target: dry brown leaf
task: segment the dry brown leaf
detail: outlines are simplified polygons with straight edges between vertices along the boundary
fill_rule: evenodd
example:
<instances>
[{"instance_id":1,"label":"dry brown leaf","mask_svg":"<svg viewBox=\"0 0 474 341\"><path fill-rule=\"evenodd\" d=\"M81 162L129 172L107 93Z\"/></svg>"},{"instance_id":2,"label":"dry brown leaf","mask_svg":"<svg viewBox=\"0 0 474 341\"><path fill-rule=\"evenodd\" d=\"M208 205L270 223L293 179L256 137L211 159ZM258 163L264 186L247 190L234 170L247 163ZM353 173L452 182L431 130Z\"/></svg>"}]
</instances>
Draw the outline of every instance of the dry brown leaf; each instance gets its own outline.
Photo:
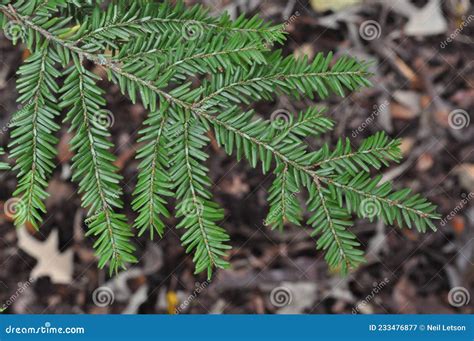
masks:
<instances>
[{"instance_id":1,"label":"dry brown leaf","mask_svg":"<svg viewBox=\"0 0 474 341\"><path fill-rule=\"evenodd\" d=\"M221 186L223 191L224 192L229 194L234 195L240 198L243 197L244 194L249 192L250 188L248 184L247 183L242 181L242 177L238 175L232 178L232 181L224 181Z\"/></svg>"},{"instance_id":2,"label":"dry brown leaf","mask_svg":"<svg viewBox=\"0 0 474 341\"><path fill-rule=\"evenodd\" d=\"M417 116L417 112L412 110L409 108L405 106L395 102L392 102L390 105L391 116L395 119L410 120L416 117Z\"/></svg>"},{"instance_id":3,"label":"dry brown leaf","mask_svg":"<svg viewBox=\"0 0 474 341\"><path fill-rule=\"evenodd\" d=\"M394 91L392 95L395 100L400 104L408 108L416 113L418 113L421 109L421 95L417 92L410 90L396 90L398 91Z\"/></svg>"},{"instance_id":4,"label":"dry brown leaf","mask_svg":"<svg viewBox=\"0 0 474 341\"><path fill-rule=\"evenodd\" d=\"M451 101L455 103L457 107L463 108L467 108L473 106L474 106L474 89L463 89L458 91L454 94L454 95L450 97L450 101Z\"/></svg>"},{"instance_id":5,"label":"dry brown leaf","mask_svg":"<svg viewBox=\"0 0 474 341\"><path fill-rule=\"evenodd\" d=\"M417 295L417 289L409 279L404 275L396 284L393 291L393 297L398 309L398 312L404 314L412 314L417 313L416 307L416 303L415 299Z\"/></svg>"},{"instance_id":6,"label":"dry brown leaf","mask_svg":"<svg viewBox=\"0 0 474 341\"><path fill-rule=\"evenodd\" d=\"M47 192L51 195L46 199L45 203L48 210L55 206L59 206L68 200L74 195L74 191L70 183L67 183L54 178L48 184Z\"/></svg>"},{"instance_id":7,"label":"dry brown leaf","mask_svg":"<svg viewBox=\"0 0 474 341\"><path fill-rule=\"evenodd\" d=\"M466 163L464 163L457 167L456 172L457 175L458 173L459 180L461 187L462 187L470 192L474 192L474 164Z\"/></svg>"},{"instance_id":8,"label":"dry brown leaf","mask_svg":"<svg viewBox=\"0 0 474 341\"><path fill-rule=\"evenodd\" d=\"M401 151L403 156L405 156L409 154L413 147L415 142L415 139L411 137L406 137L401 139L400 149Z\"/></svg>"},{"instance_id":9,"label":"dry brown leaf","mask_svg":"<svg viewBox=\"0 0 474 341\"><path fill-rule=\"evenodd\" d=\"M437 123L443 127L449 127L449 111L447 110L439 110L434 113L434 117L436 122Z\"/></svg>"},{"instance_id":10,"label":"dry brown leaf","mask_svg":"<svg viewBox=\"0 0 474 341\"><path fill-rule=\"evenodd\" d=\"M107 76L106 70L104 66L95 66L92 68L92 72L101 78L106 78Z\"/></svg>"},{"instance_id":11,"label":"dry brown leaf","mask_svg":"<svg viewBox=\"0 0 474 341\"><path fill-rule=\"evenodd\" d=\"M419 239L419 235L412 230L408 229L405 229L401 230L402 234L410 240L413 241L417 241Z\"/></svg>"},{"instance_id":12,"label":"dry brown leaf","mask_svg":"<svg viewBox=\"0 0 474 341\"><path fill-rule=\"evenodd\" d=\"M22 53L22 59L23 61L27 59L31 54L30 50L28 49L24 49Z\"/></svg>"},{"instance_id":13,"label":"dry brown leaf","mask_svg":"<svg viewBox=\"0 0 474 341\"><path fill-rule=\"evenodd\" d=\"M137 144L136 146L131 146L123 149L119 155L118 156L114 163L119 169L119 170L123 169L126 163L134 156L136 151L138 148Z\"/></svg>"},{"instance_id":14,"label":"dry brown leaf","mask_svg":"<svg viewBox=\"0 0 474 341\"><path fill-rule=\"evenodd\" d=\"M216 139L213 132L208 130L207 135L210 139L211 146L215 152L218 152L220 149Z\"/></svg>"},{"instance_id":15,"label":"dry brown leaf","mask_svg":"<svg viewBox=\"0 0 474 341\"><path fill-rule=\"evenodd\" d=\"M422 109L427 109L432 103L433 102L431 97L428 95L422 95L420 98L420 104Z\"/></svg>"},{"instance_id":16,"label":"dry brown leaf","mask_svg":"<svg viewBox=\"0 0 474 341\"><path fill-rule=\"evenodd\" d=\"M58 159L61 163L65 163L69 161L73 156L74 155L70 148L69 144L71 139L72 139L73 135L72 133L66 133L62 135L58 144Z\"/></svg>"},{"instance_id":17,"label":"dry brown leaf","mask_svg":"<svg viewBox=\"0 0 474 341\"><path fill-rule=\"evenodd\" d=\"M419 87L420 83L419 77L417 75L413 70L413 69L408 66L400 57L396 56L394 58L394 62L398 69L400 73L408 79L411 83L414 88Z\"/></svg>"},{"instance_id":18,"label":"dry brown leaf","mask_svg":"<svg viewBox=\"0 0 474 341\"><path fill-rule=\"evenodd\" d=\"M454 216L452 220L452 226L454 231L458 236L462 235L465 229L465 221L464 217L460 216Z\"/></svg>"},{"instance_id":19,"label":"dry brown leaf","mask_svg":"<svg viewBox=\"0 0 474 341\"><path fill-rule=\"evenodd\" d=\"M433 166L434 162L432 155L428 153L423 153L419 158L416 165L416 169L421 172L424 172L428 170Z\"/></svg>"}]
</instances>

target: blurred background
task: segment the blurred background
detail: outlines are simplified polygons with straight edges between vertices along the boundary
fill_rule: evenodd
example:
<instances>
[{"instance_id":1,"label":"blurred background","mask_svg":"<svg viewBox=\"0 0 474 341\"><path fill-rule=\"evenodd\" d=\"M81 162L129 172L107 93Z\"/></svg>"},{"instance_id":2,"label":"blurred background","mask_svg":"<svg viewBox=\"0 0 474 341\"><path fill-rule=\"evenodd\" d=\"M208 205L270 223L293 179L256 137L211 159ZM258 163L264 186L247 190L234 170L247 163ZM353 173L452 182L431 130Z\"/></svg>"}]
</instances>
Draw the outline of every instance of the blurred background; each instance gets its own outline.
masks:
<instances>
[{"instance_id":1,"label":"blurred background","mask_svg":"<svg viewBox=\"0 0 474 341\"><path fill-rule=\"evenodd\" d=\"M0 176L0 253L0 310L4 313L205 313L337 313L360 314L383 313L474 313L474 251L474 5L469 0L403 0L381 1L347 0L207 0L185 2L189 5L201 3L217 14L227 10L234 18L243 13L250 16L256 14L281 26L289 34L284 53L312 58L319 51L352 55L372 62L373 86L343 98L331 97L322 103L337 123L333 132L310 142L314 148L343 136L351 137L354 147L364 138L380 130L401 139L404 160L381 171L385 179L393 180L396 188L409 187L437 204L443 220L437 222L438 232L425 234L358 219L353 229L367 253L367 263L344 278L329 271L321 253L316 250L310 228L287 226L281 234L262 225L267 212L266 198L271 176L266 176L211 146L207 149L215 198L226 211L224 226L230 234L233 247L230 257L231 269L218 271L209 283L204 276L194 276L192 258L184 253L179 241L182 232L174 229L176 221L170 218L164 239L149 241L146 237L134 239L140 263L112 277L98 268L92 247L93 241L85 236L84 211L81 207L76 185L71 183L69 140L71 136L63 128L59 148L58 165L48 190L51 195L46 202L48 212L40 232L33 234L29 228L16 231L11 220L12 193L15 187L15 174L10 171ZM113 113L111 127L120 169L124 176L125 212L132 223L134 216L129 206L136 178L137 163L134 159L137 132L145 115L144 109L123 97L115 85L103 81L100 85L107 90L108 109ZM12 113L19 109L16 103L15 72L28 53L23 46L13 47L8 37L0 35L0 144L5 147L9 141L8 123ZM257 104L256 109L266 118L279 109L294 112L314 103L308 99L297 102L280 95L273 103Z\"/></svg>"}]
</instances>

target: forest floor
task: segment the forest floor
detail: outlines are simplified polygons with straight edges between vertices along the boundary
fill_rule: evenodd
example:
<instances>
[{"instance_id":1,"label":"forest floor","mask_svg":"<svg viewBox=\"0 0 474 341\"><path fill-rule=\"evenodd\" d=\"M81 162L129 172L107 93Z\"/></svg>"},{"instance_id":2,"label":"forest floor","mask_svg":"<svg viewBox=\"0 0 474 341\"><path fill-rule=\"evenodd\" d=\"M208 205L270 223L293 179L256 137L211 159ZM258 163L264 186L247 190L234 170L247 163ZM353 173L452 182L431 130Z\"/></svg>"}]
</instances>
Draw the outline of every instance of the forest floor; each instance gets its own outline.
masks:
<instances>
[{"instance_id":1,"label":"forest floor","mask_svg":"<svg viewBox=\"0 0 474 341\"><path fill-rule=\"evenodd\" d=\"M316 148L324 142L335 142L340 136L349 136L355 147L364 138L380 130L386 130L391 137L401 138L404 158L400 163L381 170L384 178L393 180L396 188L409 187L437 204L445 223L438 222L439 231L425 234L358 219L353 229L367 253L367 263L346 277L330 272L307 227L286 226L283 232L273 231L262 225L267 212L266 195L273 175L267 175L211 146L208 164L214 185L212 191L227 215L223 225L230 234L233 247L230 257L231 269L217 272L211 283L203 276L195 276L191 257L185 253L179 242L181 232L174 229L176 221L169 218L164 238L152 241L144 237L134 239L141 263L112 278L97 268L90 238L84 237L85 227L76 185L70 182L70 152L67 146L70 136L65 130L61 131L58 165L49 189L48 211L40 233L20 237L7 215L0 215L0 304L6 301L6 313L365 313L474 313L474 299L457 305L449 293L452 288L461 287L471 294L474 286L474 181L474 10L466 1L431 1L355 1L352 7L333 9L324 7L344 2L290 0L280 1L253 0L245 1L201 0L217 12L228 9L233 14L259 14L265 19L284 23L290 39L284 48L286 54L307 55L311 58L319 51L352 56L372 61L373 87L359 91L343 99L331 97L322 103L337 123L334 131L310 143ZM135 142L145 111L141 106L131 104L114 85L103 81L102 85L107 91L108 108L115 116L111 129L124 182L125 202L129 204L136 179ZM2 147L8 144L7 126L12 112L16 111L15 72L27 52L2 36L0 40L0 128L0 140ZM282 95L272 103L259 104L255 107L266 119L279 108L295 112L313 103L309 98L296 103ZM11 197L16 183L14 173L4 174L0 184L0 203L5 204ZM98 304L93 300L95 288L105 285L113 289L114 301ZM58 254L58 263L38 266L44 254ZM125 212L131 222L135 216L127 207ZM274 301L279 290L284 302ZM433 7L428 18L424 13L429 5ZM362 28L371 23L375 33ZM453 122L453 111L462 121ZM416 10L408 10L410 3Z\"/></svg>"}]
</instances>

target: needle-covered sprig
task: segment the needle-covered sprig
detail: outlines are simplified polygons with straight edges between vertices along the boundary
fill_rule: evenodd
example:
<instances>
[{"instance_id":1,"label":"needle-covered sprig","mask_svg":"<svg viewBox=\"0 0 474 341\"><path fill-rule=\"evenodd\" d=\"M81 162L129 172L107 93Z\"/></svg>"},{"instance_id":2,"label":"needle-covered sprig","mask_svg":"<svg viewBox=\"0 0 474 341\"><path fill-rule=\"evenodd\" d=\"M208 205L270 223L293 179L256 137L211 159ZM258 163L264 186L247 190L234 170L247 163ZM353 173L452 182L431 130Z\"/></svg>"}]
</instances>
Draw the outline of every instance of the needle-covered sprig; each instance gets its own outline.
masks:
<instances>
[{"instance_id":1,"label":"needle-covered sprig","mask_svg":"<svg viewBox=\"0 0 474 341\"><path fill-rule=\"evenodd\" d=\"M187 8L180 2L174 6L168 2L156 3L149 1L117 1L105 6L99 1L22 0L0 2L0 24L13 42L23 41L32 53L18 72L18 91L23 109L13 115L10 150L18 177L18 187L15 193L22 199L22 211L16 215L16 224L29 222L38 228L41 223L48 180L54 168L59 125L61 113L75 138L71 139L73 180L78 183L83 206L88 212L88 234L96 238L95 246L101 268L107 264L113 272L136 260L132 240L134 233L126 216L120 213L123 207L121 182L107 125L101 119L105 112L104 92L98 85L100 77L88 68L92 64L104 70L106 75L133 102L141 102L148 111L138 138L138 175L131 205L136 214L133 224L139 235L146 233L152 238L164 234L171 211L168 203L175 202L176 229L182 230L181 241L187 252L192 253L197 272L205 271L210 278L213 269L229 267L230 237L219 223L224 217L224 211L212 198L212 183L206 163L208 145L214 140L228 153L247 160L253 166L275 175L269 190L269 209L265 224L281 230L287 224L313 226L317 249L322 250L329 265L345 273L365 261L356 235L351 230L354 218L381 219L384 223L417 228L420 232L436 228L431 220L439 218L432 203L406 189L394 189L392 185L371 174L400 159L399 140L392 140L383 133L377 133L354 147L349 139L340 138L334 147L325 144L318 150L310 150L305 139L318 137L334 128L334 123L318 105L296 113L281 109L267 121L249 107L252 103L284 95L297 100L303 98L315 100L333 95L343 96L364 86L370 86L367 64L354 58L319 54L312 60L283 56L281 50L270 51L269 47L284 43L286 35L281 25L272 25L256 17L231 20L227 14L214 18L201 6ZM8 165L1 163L0 169L6 169Z\"/></svg>"}]
</instances>

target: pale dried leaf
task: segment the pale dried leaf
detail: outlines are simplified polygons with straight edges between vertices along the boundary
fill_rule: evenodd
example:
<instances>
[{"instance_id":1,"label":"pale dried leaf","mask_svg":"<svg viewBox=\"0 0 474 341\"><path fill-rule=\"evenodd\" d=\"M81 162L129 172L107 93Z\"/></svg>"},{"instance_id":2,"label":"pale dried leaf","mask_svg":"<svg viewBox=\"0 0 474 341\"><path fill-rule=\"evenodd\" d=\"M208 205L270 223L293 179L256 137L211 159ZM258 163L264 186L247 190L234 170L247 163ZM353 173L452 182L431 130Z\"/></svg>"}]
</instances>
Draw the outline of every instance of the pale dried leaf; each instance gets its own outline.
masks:
<instances>
[{"instance_id":1,"label":"pale dried leaf","mask_svg":"<svg viewBox=\"0 0 474 341\"><path fill-rule=\"evenodd\" d=\"M325 0L310 0L310 3L313 9L318 12L324 12L330 10L335 11L339 11L346 8L351 6L356 5L362 2L362 0L329 0L331 1Z\"/></svg>"},{"instance_id":2,"label":"pale dried leaf","mask_svg":"<svg viewBox=\"0 0 474 341\"><path fill-rule=\"evenodd\" d=\"M441 34L446 32L448 27L446 20L441 10L439 0L432 0L421 9L416 11L412 11L407 24L405 25L404 30L405 34L412 36L423 36L436 35Z\"/></svg>"},{"instance_id":3,"label":"pale dried leaf","mask_svg":"<svg viewBox=\"0 0 474 341\"><path fill-rule=\"evenodd\" d=\"M462 187L470 192L474 192L474 164L468 163L464 163L457 167L456 172L458 175L461 186Z\"/></svg>"},{"instance_id":4,"label":"pale dried leaf","mask_svg":"<svg viewBox=\"0 0 474 341\"><path fill-rule=\"evenodd\" d=\"M70 248L63 252L58 249L58 231L54 229L46 241L42 242L30 235L25 227L21 227L17 229L18 246L37 260L37 265L32 269L30 277L33 279L37 279L44 276L48 276L53 283L62 284L71 284L73 273L73 250Z\"/></svg>"}]
</instances>

